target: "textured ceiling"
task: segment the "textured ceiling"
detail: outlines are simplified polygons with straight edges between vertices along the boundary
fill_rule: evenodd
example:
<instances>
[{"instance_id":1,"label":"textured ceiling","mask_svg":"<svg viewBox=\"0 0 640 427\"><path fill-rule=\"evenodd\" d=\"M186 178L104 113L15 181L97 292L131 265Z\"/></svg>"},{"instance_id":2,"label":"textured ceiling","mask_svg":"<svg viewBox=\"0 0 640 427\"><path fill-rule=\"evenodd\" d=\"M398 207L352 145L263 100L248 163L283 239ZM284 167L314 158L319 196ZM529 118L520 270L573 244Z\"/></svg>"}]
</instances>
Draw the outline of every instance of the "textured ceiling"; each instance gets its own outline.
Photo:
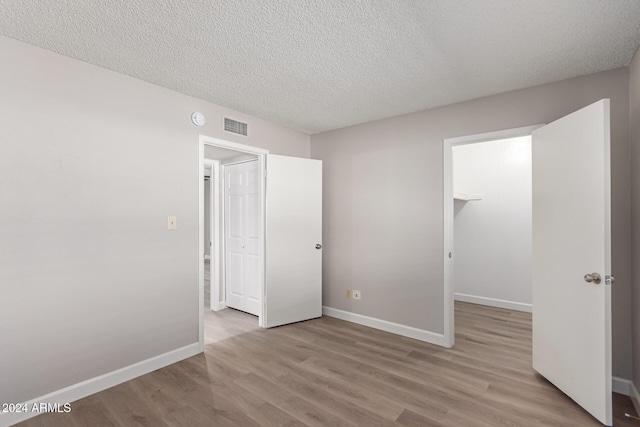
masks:
<instances>
[{"instance_id":1,"label":"textured ceiling","mask_svg":"<svg viewBox=\"0 0 640 427\"><path fill-rule=\"evenodd\" d=\"M640 43L640 0L319 0L315 1L169 0L1 0L0 5L0 34L225 106L309 133L314 133L521 88L628 65Z\"/></svg>"}]
</instances>

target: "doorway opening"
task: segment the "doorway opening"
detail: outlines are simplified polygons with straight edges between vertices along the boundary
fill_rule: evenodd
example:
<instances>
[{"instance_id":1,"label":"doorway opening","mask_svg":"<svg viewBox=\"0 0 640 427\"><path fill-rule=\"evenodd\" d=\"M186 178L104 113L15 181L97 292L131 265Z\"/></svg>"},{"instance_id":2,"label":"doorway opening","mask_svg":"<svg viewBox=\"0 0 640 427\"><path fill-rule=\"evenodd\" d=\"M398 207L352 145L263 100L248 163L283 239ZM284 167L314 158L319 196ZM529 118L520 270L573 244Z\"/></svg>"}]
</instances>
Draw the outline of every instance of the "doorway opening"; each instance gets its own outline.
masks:
<instances>
[{"instance_id":1,"label":"doorway opening","mask_svg":"<svg viewBox=\"0 0 640 427\"><path fill-rule=\"evenodd\" d=\"M452 277L454 300L513 310L531 312L532 249L532 194L531 135L521 137L453 146L454 236L455 259Z\"/></svg>"},{"instance_id":2,"label":"doorway opening","mask_svg":"<svg viewBox=\"0 0 640 427\"><path fill-rule=\"evenodd\" d=\"M452 348L455 342L454 300L531 312L531 132L540 125L520 128L444 140L444 277L445 309L444 334L447 345Z\"/></svg>"},{"instance_id":3,"label":"doorway opening","mask_svg":"<svg viewBox=\"0 0 640 427\"><path fill-rule=\"evenodd\" d=\"M602 99L539 128L521 128L516 130L448 140L444 141L445 198L444 202L445 240L445 329L449 343L453 346L454 276L455 253L453 184L452 173L453 147L467 143L509 138L532 134L532 280L531 367L606 426L612 424L612 395L611 282L611 201L610 100Z\"/></svg>"},{"instance_id":4,"label":"doorway opening","mask_svg":"<svg viewBox=\"0 0 640 427\"><path fill-rule=\"evenodd\" d=\"M208 137L200 135L199 166L200 221L199 228L199 341L201 349L204 349L205 311L219 311L234 304L229 305L227 295L235 290L236 297L243 285L244 273L251 274L251 295L254 303L252 309L258 320L258 326L263 326L263 302L265 275L265 158L268 151L253 147ZM239 178L243 185L248 182L251 186L251 191L240 198L240 204L236 195L224 190L235 185L233 180ZM228 175L234 165L252 164L251 172L243 173L242 177ZM248 209L253 215L249 225L246 221L228 222L229 215L246 213ZM234 227L233 231L240 229L247 232L250 237L242 236L234 241L228 239L229 227ZM233 246L250 246L251 251L230 252ZM237 259L246 255L249 260L246 264L243 259Z\"/></svg>"}]
</instances>

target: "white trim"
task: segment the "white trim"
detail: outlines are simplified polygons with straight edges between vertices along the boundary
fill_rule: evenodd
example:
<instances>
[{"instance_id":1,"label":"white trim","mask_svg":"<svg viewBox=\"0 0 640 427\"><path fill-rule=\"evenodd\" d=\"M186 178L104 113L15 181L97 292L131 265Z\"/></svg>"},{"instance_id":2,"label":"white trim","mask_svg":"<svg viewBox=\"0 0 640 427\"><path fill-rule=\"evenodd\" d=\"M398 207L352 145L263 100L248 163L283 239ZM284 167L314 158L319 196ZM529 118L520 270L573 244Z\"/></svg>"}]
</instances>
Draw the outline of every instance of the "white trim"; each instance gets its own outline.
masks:
<instances>
[{"instance_id":1,"label":"white trim","mask_svg":"<svg viewBox=\"0 0 640 427\"><path fill-rule=\"evenodd\" d=\"M211 307L215 310L220 310L224 308L225 299L220 297L220 289L221 285L220 280L221 251L221 243L222 237L220 229L220 185L222 181L220 173L220 161L216 160L213 163L212 177L215 173L215 185L211 187L212 192L211 197L212 202L211 217L211 221L213 225L211 229L213 245L212 249L214 254L213 264L215 267L213 278L210 283L213 285L212 292L215 292L214 299L214 303Z\"/></svg>"},{"instance_id":2,"label":"white trim","mask_svg":"<svg viewBox=\"0 0 640 427\"><path fill-rule=\"evenodd\" d=\"M270 151L263 149L210 137L203 135L199 135L199 174L198 178L199 204L199 233L198 252L199 274L199 296L198 300L199 308L199 344L202 352L204 349L204 196L204 159L205 161L204 149L205 145L213 146L255 155L258 157L261 180L261 194L260 201L261 205L260 234L261 239L262 255L259 259L259 269L262 273L260 286L262 296L264 293L266 276L265 259L266 231L265 221L266 211L266 156ZM263 296L263 300L260 306L262 310L258 317L258 322L259 326L264 327L264 320L263 318L265 301ZM227 305L221 301L220 309ZM219 262L219 266L223 264L223 262Z\"/></svg>"},{"instance_id":3,"label":"white trim","mask_svg":"<svg viewBox=\"0 0 640 427\"><path fill-rule=\"evenodd\" d=\"M232 162L226 163L225 163L222 165L223 167L241 164L255 161L258 159L256 158L252 158L250 159L246 159Z\"/></svg>"},{"instance_id":4,"label":"white trim","mask_svg":"<svg viewBox=\"0 0 640 427\"><path fill-rule=\"evenodd\" d=\"M483 142L507 139L531 135L533 131L545 125L544 123L531 126L527 126L505 130L495 131L472 135L444 139L444 143L453 146L465 145Z\"/></svg>"},{"instance_id":5,"label":"white trim","mask_svg":"<svg viewBox=\"0 0 640 427\"><path fill-rule=\"evenodd\" d=\"M26 402L27 408L31 408L34 404L47 403L57 403L62 404L72 402L125 382L193 356L200 353L199 343L194 343L184 347L147 359L125 367L78 383L39 397ZM0 426L9 426L39 415L38 412L0 413Z\"/></svg>"},{"instance_id":6,"label":"white trim","mask_svg":"<svg viewBox=\"0 0 640 427\"><path fill-rule=\"evenodd\" d=\"M464 145L495 140L506 139L530 135L532 131L542 126L536 125L466 136L444 139L443 145L443 239L444 293L444 340L453 347L455 334L454 315L454 292L453 288L454 256L453 241L454 237L453 202L453 179L452 150L454 146Z\"/></svg>"},{"instance_id":7,"label":"white trim","mask_svg":"<svg viewBox=\"0 0 640 427\"><path fill-rule=\"evenodd\" d=\"M444 308L444 337L448 347L453 347L455 343L455 315L453 291L453 261L452 257L453 251L453 217L454 213L453 182L452 164L453 160L452 147L446 140L443 149L443 192L444 196L443 203L443 252L443 256L444 272L443 276Z\"/></svg>"},{"instance_id":8,"label":"white trim","mask_svg":"<svg viewBox=\"0 0 640 427\"><path fill-rule=\"evenodd\" d=\"M612 379L612 392L624 395L629 396L634 406L636 413L640 413L640 394L634 383L630 380L613 376Z\"/></svg>"},{"instance_id":9,"label":"white trim","mask_svg":"<svg viewBox=\"0 0 640 427\"><path fill-rule=\"evenodd\" d=\"M224 303L225 309L226 307L226 245L225 214L226 210L225 203L226 203L224 195L226 183L225 173L223 164L219 164L218 175L219 179L218 194L218 206L217 210L218 218L217 220L218 224L219 239L218 240L220 256L218 260L218 268L220 272L220 279L219 286L217 290L221 296L219 301Z\"/></svg>"},{"instance_id":10,"label":"white trim","mask_svg":"<svg viewBox=\"0 0 640 427\"><path fill-rule=\"evenodd\" d=\"M204 155L204 145L200 138L198 160L198 218L198 264L198 310L199 316L198 331L199 343L198 341L199 352L204 352L204 263L204 178L205 174Z\"/></svg>"},{"instance_id":11,"label":"white trim","mask_svg":"<svg viewBox=\"0 0 640 427\"><path fill-rule=\"evenodd\" d=\"M220 139L206 136L207 135L199 135L200 142L209 145L242 152L250 154L261 155L265 155L269 153L268 150L255 147L243 144ZM237 135L234 132L233 135Z\"/></svg>"},{"instance_id":12,"label":"white trim","mask_svg":"<svg viewBox=\"0 0 640 427\"><path fill-rule=\"evenodd\" d=\"M211 259L210 268L210 307L212 311L218 311L225 307L219 304L225 301L220 299L220 263L220 225L219 221L220 215L220 202L219 198L221 181L220 176L220 161L204 158L203 164L211 166L211 183L209 190L210 210L210 234L209 238L211 242L210 251L213 256L208 257ZM212 270L216 274L211 274Z\"/></svg>"},{"instance_id":13,"label":"white trim","mask_svg":"<svg viewBox=\"0 0 640 427\"><path fill-rule=\"evenodd\" d=\"M205 260L211 260L211 256L209 255L205 255Z\"/></svg>"},{"instance_id":14,"label":"white trim","mask_svg":"<svg viewBox=\"0 0 640 427\"><path fill-rule=\"evenodd\" d=\"M458 301L494 307L501 308L530 313L532 312L532 304L523 303L504 300L471 295L458 293L454 293L454 299Z\"/></svg>"},{"instance_id":15,"label":"white trim","mask_svg":"<svg viewBox=\"0 0 640 427\"><path fill-rule=\"evenodd\" d=\"M632 397L631 396L633 384L630 380L618 377L612 376L612 392Z\"/></svg>"},{"instance_id":16,"label":"white trim","mask_svg":"<svg viewBox=\"0 0 640 427\"><path fill-rule=\"evenodd\" d=\"M420 329L383 320L341 310L325 306L323 306L322 313L327 316L336 318L377 329L437 345L451 348L448 346L444 335L425 330Z\"/></svg>"}]
</instances>

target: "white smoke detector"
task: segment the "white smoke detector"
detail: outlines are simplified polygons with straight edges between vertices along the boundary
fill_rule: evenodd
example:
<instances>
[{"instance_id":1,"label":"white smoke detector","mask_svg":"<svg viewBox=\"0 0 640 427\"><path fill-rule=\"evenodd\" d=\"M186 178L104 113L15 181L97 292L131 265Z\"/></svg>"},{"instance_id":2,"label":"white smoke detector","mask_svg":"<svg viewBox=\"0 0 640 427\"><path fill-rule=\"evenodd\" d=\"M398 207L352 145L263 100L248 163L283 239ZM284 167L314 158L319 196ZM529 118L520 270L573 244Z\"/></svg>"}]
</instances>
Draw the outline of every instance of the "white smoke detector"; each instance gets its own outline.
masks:
<instances>
[{"instance_id":1,"label":"white smoke detector","mask_svg":"<svg viewBox=\"0 0 640 427\"><path fill-rule=\"evenodd\" d=\"M198 126L202 126L205 124L206 120L205 116L202 113L198 112L193 112L191 116L191 119L194 125Z\"/></svg>"}]
</instances>

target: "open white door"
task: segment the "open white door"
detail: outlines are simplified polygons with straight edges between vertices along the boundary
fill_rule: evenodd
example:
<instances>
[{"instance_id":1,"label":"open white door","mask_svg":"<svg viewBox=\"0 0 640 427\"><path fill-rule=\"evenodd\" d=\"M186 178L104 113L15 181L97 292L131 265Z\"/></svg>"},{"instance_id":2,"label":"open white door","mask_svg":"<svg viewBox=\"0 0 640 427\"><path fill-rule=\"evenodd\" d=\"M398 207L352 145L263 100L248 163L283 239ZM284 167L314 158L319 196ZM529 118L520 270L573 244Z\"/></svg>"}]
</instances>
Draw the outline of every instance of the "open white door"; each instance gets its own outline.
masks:
<instances>
[{"instance_id":1,"label":"open white door","mask_svg":"<svg viewBox=\"0 0 640 427\"><path fill-rule=\"evenodd\" d=\"M316 160L282 156L267 154L266 212L266 269L265 302L263 314L263 323L265 327L272 327L322 316L322 252L321 248L322 228L322 161Z\"/></svg>"},{"instance_id":2,"label":"open white door","mask_svg":"<svg viewBox=\"0 0 640 427\"><path fill-rule=\"evenodd\" d=\"M545 377L605 425L612 425L611 332L611 288L609 278L611 274L610 173L610 144L609 99L604 99L532 132L533 183L533 368ZM595 272L602 278L598 282Z\"/></svg>"}]
</instances>

